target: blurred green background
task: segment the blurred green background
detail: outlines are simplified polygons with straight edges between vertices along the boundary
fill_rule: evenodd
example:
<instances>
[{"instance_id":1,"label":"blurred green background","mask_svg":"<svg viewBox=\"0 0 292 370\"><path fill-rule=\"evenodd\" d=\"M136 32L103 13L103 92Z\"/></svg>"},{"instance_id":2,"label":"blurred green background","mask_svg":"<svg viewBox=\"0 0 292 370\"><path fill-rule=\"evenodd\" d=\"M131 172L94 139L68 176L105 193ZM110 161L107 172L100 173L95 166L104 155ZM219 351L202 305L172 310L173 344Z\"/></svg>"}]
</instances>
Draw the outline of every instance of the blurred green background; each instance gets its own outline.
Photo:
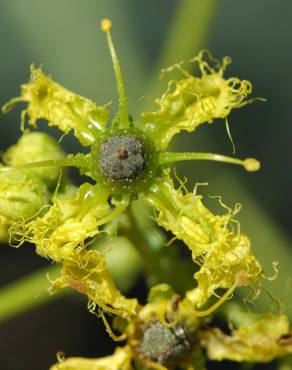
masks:
<instances>
[{"instance_id":1,"label":"blurred green background","mask_svg":"<svg viewBox=\"0 0 292 370\"><path fill-rule=\"evenodd\" d=\"M291 241L292 200L291 191L292 175L290 158L292 153L291 102L292 72L291 23L292 1L286 0L117 0L0 0L0 105L19 93L19 86L28 80L30 63L40 65L60 83L72 90L102 104L113 100L112 112L116 106L116 91L113 71L104 35L99 29L99 21L104 17L110 17L114 23L113 35L124 73L131 111L137 120L141 111L152 107L148 100L158 97L167 85L167 79L160 81L158 75L160 68L195 55L200 48L209 48L216 57L231 56L233 62L226 74L252 80L255 96L267 97L267 103L258 102L232 113L229 122L239 157L256 156L262 163L261 171L254 174L245 173L241 168L213 163L189 163L178 166L178 174L188 176L190 189L198 182L208 182L210 186L199 189L205 195L222 195L225 203L232 205L238 201L244 205L240 217L243 232L250 236L256 254L268 273L272 273L271 260L280 260L280 273L277 281L268 285L269 290L285 301L286 312L290 315L292 300L286 290L288 278L291 273L292 256ZM64 351L67 356L98 356L110 353L114 345L94 316L87 313L85 300L71 296L66 296L11 318L0 323L0 370L32 370L47 369L55 360L57 350ZM32 247L17 249L0 246L0 284L1 288L49 264L35 255ZM202 126L195 134L183 134L174 144L176 150L211 151L232 155L232 149L227 137L223 121L218 121L213 125ZM3 151L20 137L19 108L11 113L0 117L0 150ZM67 136L62 145L68 153L80 150L75 139ZM145 288L141 280L128 295L144 297ZM40 128L60 138L60 133L41 124ZM4 302L0 291L0 309ZM265 308L270 309L269 301Z\"/></svg>"}]
</instances>

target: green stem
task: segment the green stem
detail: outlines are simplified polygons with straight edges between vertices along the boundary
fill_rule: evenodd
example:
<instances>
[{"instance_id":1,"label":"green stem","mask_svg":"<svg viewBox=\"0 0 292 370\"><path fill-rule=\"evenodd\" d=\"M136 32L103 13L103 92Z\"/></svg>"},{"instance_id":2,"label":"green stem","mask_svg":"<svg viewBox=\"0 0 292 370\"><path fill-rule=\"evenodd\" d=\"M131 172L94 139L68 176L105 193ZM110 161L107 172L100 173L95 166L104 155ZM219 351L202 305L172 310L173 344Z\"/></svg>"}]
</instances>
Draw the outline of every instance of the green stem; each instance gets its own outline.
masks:
<instances>
[{"instance_id":1,"label":"green stem","mask_svg":"<svg viewBox=\"0 0 292 370\"><path fill-rule=\"evenodd\" d=\"M103 225L111 221L125 211L128 206L130 202L131 197L128 193L127 195L124 195L120 203L116 206L114 210L106 216L97 221L96 225L99 226Z\"/></svg>"},{"instance_id":2,"label":"green stem","mask_svg":"<svg viewBox=\"0 0 292 370\"><path fill-rule=\"evenodd\" d=\"M62 160L55 160L39 161L13 166L0 167L0 172L5 172L25 169L41 167L50 167L54 166L61 167L77 167L76 162L75 162L73 157Z\"/></svg>"},{"instance_id":3,"label":"green stem","mask_svg":"<svg viewBox=\"0 0 292 370\"><path fill-rule=\"evenodd\" d=\"M151 209L145 206L144 198L140 197L136 202L132 203L128 213L129 221L129 227L124 230L128 238L140 254L143 260L145 271L144 271L149 287L161 283L168 283L179 293L183 295L185 292L193 287L193 264L188 260L182 259L179 253L179 249L172 246L167 246L167 241L160 229L153 225L153 221L149 215ZM179 274L179 280L177 277Z\"/></svg>"},{"instance_id":4,"label":"green stem","mask_svg":"<svg viewBox=\"0 0 292 370\"><path fill-rule=\"evenodd\" d=\"M59 270L59 266L53 266L48 268L42 269L34 273L4 287L0 292L0 322L13 317L32 308L39 306L46 303L50 300L59 297L63 293L58 293L51 295L47 292L49 287L48 274L51 280L58 275Z\"/></svg>"},{"instance_id":5,"label":"green stem","mask_svg":"<svg viewBox=\"0 0 292 370\"><path fill-rule=\"evenodd\" d=\"M135 247L142 257L144 262L145 272L145 276L156 274L155 271L156 269L153 263L153 251L161 249L164 243L164 240L161 234L157 230L156 234L152 225L150 225L148 220L145 220L146 212L142 205L136 202L129 208L127 215L129 219L129 223L127 229L124 229L125 234L130 241ZM141 218L143 221L143 225L141 228ZM137 217L137 213L139 213L139 218Z\"/></svg>"}]
</instances>

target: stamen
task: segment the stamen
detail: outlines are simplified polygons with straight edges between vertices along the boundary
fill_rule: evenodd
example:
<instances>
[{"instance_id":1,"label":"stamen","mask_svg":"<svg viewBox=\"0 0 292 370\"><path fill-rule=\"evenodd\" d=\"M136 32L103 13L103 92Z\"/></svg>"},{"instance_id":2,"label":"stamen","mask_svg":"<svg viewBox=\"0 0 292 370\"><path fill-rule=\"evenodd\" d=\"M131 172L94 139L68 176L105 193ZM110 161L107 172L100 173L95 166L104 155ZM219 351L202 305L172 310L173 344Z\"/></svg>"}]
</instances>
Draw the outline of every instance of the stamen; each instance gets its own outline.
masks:
<instances>
[{"instance_id":1,"label":"stamen","mask_svg":"<svg viewBox=\"0 0 292 370\"><path fill-rule=\"evenodd\" d=\"M103 312L101 311L100 310L100 314L103 322L106 328L106 330L112 339L117 342L118 341L123 341L127 339L127 338L126 334L122 334L118 336L113 332L111 327L106 318Z\"/></svg>"},{"instance_id":2,"label":"stamen","mask_svg":"<svg viewBox=\"0 0 292 370\"><path fill-rule=\"evenodd\" d=\"M235 281L233 285L229 287L226 291L216 303L207 309L205 310L199 311L193 310L194 315L198 316L199 317L203 317L208 316L220 307L226 300L230 299L235 289L240 286L245 284L247 279L247 275L245 271L243 270L242 270L237 273L235 277Z\"/></svg>"},{"instance_id":3,"label":"stamen","mask_svg":"<svg viewBox=\"0 0 292 370\"><path fill-rule=\"evenodd\" d=\"M191 312L195 313L193 314L199 317L203 317L208 316L220 307L226 300L230 298L238 284L237 280L222 296L216 303L207 309L206 310L198 311L195 310Z\"/></svg>"},{"instance_id":4,"label":"stamen","mask_svg":"<svg viewBox=\"0 0 292 370\"><path fill-rule=\"evenodd\" d=\"M158 162L160 166L171 163L179 161L192 160L207 160L227 163L239 165L243 166L246 170L250 172L254 172L260 169L260 162L254 158L248 158L243 160L236 158L218 154L210 153L195 153L191 152L187 153L185 152L180 153L168 152L159 153L158 158Z\"/></svg>"},{"instance_id":5,"label":"stamen","mask_svg":"<svg viewBox=\"0 0 292 370\"><path fill-rule=\"evenodd\" d=\"M128 106L128 102L125 90L125 86L119 60L118 58L113 44L111 31L112 29L112 22L108 19L103 19L101 22L101 30L107 34L107 40L112 60L116 79L117 86L119 97L119 111L113 123L114 126L120 128L128 128L130 125Z\"/></svg>"},{"instance_id":6,"label":"stamen","mask_svg":"<svg viewBox=\"0 0 292 370\"><path fill-rule=\"evenodd\" d=\"M32 168L45 167L75 167L84 172L88 170L88 166L90 167L88 156L90 155L86 154L79 153L75 155L69 153L65 159L56 159L43 161L39 161L21 164L21 165L10 166L6 166L0 167L0 173L5 172L19 170L23 170Z\"/></svg>"},{"instance_id":7,"label":"stamen","mask_svg":"<svg viewBox=\"0 0 292 370\"><path fill-rule=\"evenodd\" d=\"M22 164L20 165L12 166L0 167L0 172L5 172L26 169L41 167L50 167L54 166L59 167L78 167L77 163L74 160L74 158L66 158L68 159L60 160L54 160L40 161Z\"/></svg>"},{"instance_id":8,"label":"stamen","mask_svg":"<svg viewBox=\"0 0 292 370\"><path fill-rule=\"evenodd\" d=\"M112 212L107 215L104 217L97 221L96 225L99 226L109 222L124 212L130 203L131 197L130 195L126 194L125 196L124 194L122 199Z\"/></svg>"}]
</instances>

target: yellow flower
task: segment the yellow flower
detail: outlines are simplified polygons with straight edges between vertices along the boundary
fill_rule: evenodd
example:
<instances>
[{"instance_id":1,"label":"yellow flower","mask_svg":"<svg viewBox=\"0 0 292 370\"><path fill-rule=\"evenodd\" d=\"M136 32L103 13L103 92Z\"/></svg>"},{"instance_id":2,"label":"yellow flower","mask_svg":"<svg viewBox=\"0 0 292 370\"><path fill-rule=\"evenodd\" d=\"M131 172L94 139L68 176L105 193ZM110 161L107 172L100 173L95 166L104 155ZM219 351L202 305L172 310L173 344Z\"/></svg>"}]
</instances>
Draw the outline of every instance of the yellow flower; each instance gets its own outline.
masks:
<instances>
[{"instance_id":1,"label":"yellow flower","mask_svg":"<svg viewBox=\"0 0 292 370\"><path fill-rule=\"evenodd\" d=\"M156 112L147 112L142 115L142 122L137 122L130 116L120 64L113 45L110 20L103 20L101 27L106 34L115 72L119 97L119 109L112 122L107 124L109 113L106 106L98 106L93 102L69 91L48 77L39 69L32 67L30 81L22 87L20 97L13 99L2 108L7 112L15 103L24 102L28 105L22 113L22 130L26 124L35 127L39 119L46 119L50 126L54 125L66 134L72 131L81 144L89 149L87 153L70 154L65 157L41 158L27 150L23 158L12 148L7 154L11 167L0 168L0 175L11 176L25 171L48 183L52 180L45 170L46 167L75 167L92 180L76 189L72 187L57 187L49 203L42 207L43 202L37 204L38 213L19 218L14 218L10 230L13 239L20 244L26 241L36 244L36 253L62 265L61 276L51 283L53 291L69 286L88 297L90 310L102 317L107 329L115 340L127 338L129 344L123 349L118 349L113 356L98 360L70 359L61 362L52 369L131 369L132 358L146 366L158 369L165 369L179 364L191 370L190 357L201 317L210 315L241 285L251 286L261 278L261 267L252 253L248 237L237 231L235 216L238 210L228 209L224 215L215 215L204 206L202 196L185 190L183 184L176 189L170 175L172 164L177 161L188 160L212 160L240 165L248 171L257 171L261 165L254 158L240 159L212 153L175 153L165 151L174 135L182 130L193 131L202 123L209 123L218 118L226 119L232 110L248 103L247 95L251 93L251 84L247 81L223 76L230 59L225 57L219 64L208 53L202 52L193 59L202 74L194 76L185 71L180 63L168 69L177 68L183 73L183 79L171 81L165 94L157 101L159 108ZM124 297L114 285L105 263L104 255L89 247L112 221L125 211L130 213L129 206L137 197L153 207L157 223L185 243L192 253L192 260L199 267L195 274L196 288L189 290L181 302L168 286L160 286L151 291L149 303L143 307L139 306L137 300ZM106 320L105 313L113 314L127 321L127 325L120 338L115 336ZM213 306L204 310L199 309L219 287L227 290ZM27 144L25 137L21 145L25 148ZM56 171L51 175L56 182ZM209 56L210 64L204 58Z\"/></svg>"}]
</instances>

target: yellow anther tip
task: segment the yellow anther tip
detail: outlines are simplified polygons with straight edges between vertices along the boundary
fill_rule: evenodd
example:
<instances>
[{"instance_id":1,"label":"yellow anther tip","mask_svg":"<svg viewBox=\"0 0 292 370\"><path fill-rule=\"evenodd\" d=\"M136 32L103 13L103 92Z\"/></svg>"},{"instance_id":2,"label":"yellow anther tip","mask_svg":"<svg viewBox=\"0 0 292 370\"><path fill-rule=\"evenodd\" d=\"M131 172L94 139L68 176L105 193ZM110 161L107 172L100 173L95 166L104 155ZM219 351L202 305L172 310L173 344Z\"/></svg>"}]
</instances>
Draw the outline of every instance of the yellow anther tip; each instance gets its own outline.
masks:
<instances>
[{"instance_id":1,"label":"yellow anther tip","mask_svg":"<svg viewBox=\"0 0 292 370\"><path fill-rule=\"evenodd\" d=\"M258 171L259 170L261 166L259 161L254 158L248 158L243 161L244 167L247 171L252 172Z\"/></svg>"},{"instance_id":2,"label":"yellow anther tip","mask_svg":"<svg viewBox=\"0 0 292 370\"><path fill-rule=\"evenodd\" d=\"M103 19L101 22L101 29L103 32L107 32L111 30L112 28L112 22L108 19Z\"/></svg>"}]
</instances>

